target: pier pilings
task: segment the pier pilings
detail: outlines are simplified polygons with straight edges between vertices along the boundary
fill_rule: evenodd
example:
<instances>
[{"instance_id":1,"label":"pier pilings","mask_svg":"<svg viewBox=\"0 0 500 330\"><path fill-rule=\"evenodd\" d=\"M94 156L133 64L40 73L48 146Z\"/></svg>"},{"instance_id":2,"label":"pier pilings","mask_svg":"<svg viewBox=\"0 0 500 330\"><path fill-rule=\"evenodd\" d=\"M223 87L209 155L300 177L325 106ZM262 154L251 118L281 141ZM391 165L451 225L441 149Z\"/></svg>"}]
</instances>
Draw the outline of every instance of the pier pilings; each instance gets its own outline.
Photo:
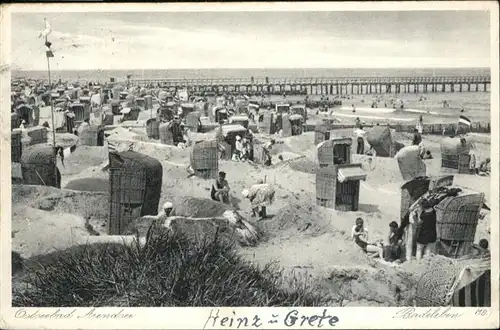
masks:
<instances>
[{"instance_id":1,"label":"pier pilings","mask_svg":"<svg viewBox=\"0 0 500 330\"><path fill-rule=\"evenodd\" d=\"M131 85L139 86L160 87L174 90L184 88L197 92L203 91L220 92L235 92L253 94L288 94L321 95L370 94L397 93L427 93L450 92L480 92L489 91L491 80L491 76L449 76L419 77L349 77L327 78L286 78L254 77L246 79L230 78L206 79L129 79Z\"/></svg>"}]
</instances>

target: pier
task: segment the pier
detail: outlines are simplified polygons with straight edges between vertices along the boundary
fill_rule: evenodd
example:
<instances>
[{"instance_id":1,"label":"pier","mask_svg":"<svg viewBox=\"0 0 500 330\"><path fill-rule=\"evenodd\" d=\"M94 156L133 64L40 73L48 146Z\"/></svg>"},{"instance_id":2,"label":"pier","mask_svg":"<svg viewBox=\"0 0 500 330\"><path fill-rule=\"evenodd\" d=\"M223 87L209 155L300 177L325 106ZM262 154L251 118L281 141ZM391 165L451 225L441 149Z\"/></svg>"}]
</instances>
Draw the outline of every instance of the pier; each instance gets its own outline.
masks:
<instances>
[{"instance_id":1,"label":"pier","mask_svg":"<svg viewBox=\"0 0 500 330\"><path fill-rule=\"evenodd\" d=\"M257 93L278 94L329 95L401 93L462 92L488 92L492 81L490 76L450 76L418 77L348 77L326 78L276 78L260 77L244 79L232 78L208 79L132 79L128 79L129 85L157 87L176 89L186 88L193 92L237 92L253 94Z\"/></svg>"}]
</instances>

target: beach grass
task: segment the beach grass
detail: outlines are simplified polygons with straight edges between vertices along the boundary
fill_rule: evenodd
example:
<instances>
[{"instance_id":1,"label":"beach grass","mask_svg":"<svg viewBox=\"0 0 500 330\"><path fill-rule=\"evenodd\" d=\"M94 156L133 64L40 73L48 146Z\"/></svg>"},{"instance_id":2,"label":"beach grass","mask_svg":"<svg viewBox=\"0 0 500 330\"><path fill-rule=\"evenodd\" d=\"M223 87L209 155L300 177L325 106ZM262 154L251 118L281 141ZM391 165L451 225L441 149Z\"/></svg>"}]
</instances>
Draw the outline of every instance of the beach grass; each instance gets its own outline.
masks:
<instances>
[{"instance_id":1,"label":"beach grass","mask_svg":"<svg viewBox=\"0 0 500 330\"><path fill-rule=\"evenodd\" d=\"M218 240L210 241L205 240L189 241L184 237L167 233L153 235L149 235L146 245L102 244L94 244L76 247L31 259L24 267L21 284L13 285L13 306L34 307L104 307L109 306L128 307L261 306L318 306L325 305L326 299L313 284L294 278L285 278L282 272L273 262L259 269L242 260L236 253L231 245L225 245Z\"/></svg>"}]
</instances>

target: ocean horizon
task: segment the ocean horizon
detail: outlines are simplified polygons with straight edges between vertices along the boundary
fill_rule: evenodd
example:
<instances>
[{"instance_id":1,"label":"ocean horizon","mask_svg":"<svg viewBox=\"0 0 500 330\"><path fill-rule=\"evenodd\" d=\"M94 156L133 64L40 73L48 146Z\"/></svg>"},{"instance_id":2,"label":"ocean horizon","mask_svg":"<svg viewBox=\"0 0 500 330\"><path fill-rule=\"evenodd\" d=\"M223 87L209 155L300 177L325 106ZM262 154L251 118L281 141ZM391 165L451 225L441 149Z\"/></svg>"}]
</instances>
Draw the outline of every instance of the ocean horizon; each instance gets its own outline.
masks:
<instances>
[{"instance_id":1,"label":"ocean horizon","mask_svg":"<svg viewBox=\"0 0 500 330\"><path fill-rule=\"evenodd\" d=\"M314 77L322 77L326 78L341 77L388 77L429 76L479 76L490 75L491 68L381 68L315 68L281 69L277 68L267 69L249 69L245 68L237 69L229 68L227 69L173 69L143 70L139 69L123 70L57 70L51 71L51 75L52 79L70 80L72 79L85 80L108 80L112 78L123 80L129 75L136 79L157 79L168 78L179 79L184 78L189 79L204 78L226 78L275 77L291 78ZM47 71L39 70L12 70L11 74L12 78L21 77L31 79L47 79Z\"/></svg>"}]
</instances>

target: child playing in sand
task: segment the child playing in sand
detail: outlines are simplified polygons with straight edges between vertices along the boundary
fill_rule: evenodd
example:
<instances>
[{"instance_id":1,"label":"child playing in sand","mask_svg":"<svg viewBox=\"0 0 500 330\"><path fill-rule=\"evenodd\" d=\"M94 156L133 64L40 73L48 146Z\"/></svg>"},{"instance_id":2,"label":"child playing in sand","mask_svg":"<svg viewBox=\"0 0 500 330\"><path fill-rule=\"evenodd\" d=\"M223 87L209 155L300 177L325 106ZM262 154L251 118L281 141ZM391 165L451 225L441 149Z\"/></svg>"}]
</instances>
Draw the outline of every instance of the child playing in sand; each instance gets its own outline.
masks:
<instances>
[{"instance_id":1,"label":"child playing in sand","mask_svg":"<svg viewBox=\"0 0 500 330\"><path fill-rule=\"evenodd\" d=\"M368 243L368 232L364 225L364 220L361 218L356 218L356 224L352 228L351 233L351 237L354 241L362 250L368 254L373 257L382 257L383 253L382 249L376 245Z\"/></svg>"},{"instance_id":2,"label":"child playing in sand","mask_svg":"<svg viewBox=\"0 0 500 330\"><path fill-rule=\"evenodd\" d=\"M396 221L392 221L389 225L389 233L385 240L383 250L383 254L384 260L390 262L399 260L401 256L402 244L402 233Z\"/></svg>"}]
</instances>

